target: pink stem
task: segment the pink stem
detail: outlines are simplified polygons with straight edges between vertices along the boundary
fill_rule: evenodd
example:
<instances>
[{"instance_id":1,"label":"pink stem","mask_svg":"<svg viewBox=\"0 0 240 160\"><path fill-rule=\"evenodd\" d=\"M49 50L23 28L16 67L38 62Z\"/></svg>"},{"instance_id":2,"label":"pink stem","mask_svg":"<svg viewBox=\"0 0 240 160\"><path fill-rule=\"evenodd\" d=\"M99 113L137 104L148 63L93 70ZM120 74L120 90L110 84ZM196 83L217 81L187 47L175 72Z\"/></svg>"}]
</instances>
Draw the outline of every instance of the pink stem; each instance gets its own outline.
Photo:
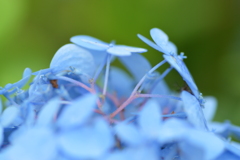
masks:
<instances>
[{"instance_id":1,"label":"pink stem","mask_svg":"<svg viewBox=\"0 0 240 160\"><path fill-rule=\"evenodd\" d=\"M100 110L102 109L102 104L99 98L97 100L97 105Z\"/></svg>"},{"instance_id":2,"label":"pink stem","mask_svg":"<svg viewBox=\"0 0 240 160\"><path fill-rule=\"evenodd\" d=\"M113 100L111 101L116 105L114 106L119 106L120 104L119 100L117 99L116 95L114 95L107 93L106 95L109 99Z\"/></svg>"},{"instance_id":3,"label":"pink stem","mask_svg":"<svg viewBox=\"0 0 240 160\"><path fill-rule=\"evenodd\" d=\"M102 111L95 109L94 112L102 115L105 115Z\"/></svg>"},{"instance_id":4,"label":"pink stem","mask_svg":"<svg viewBox=\"0 0 240 160\"><path fill-rule=\"evenodd\" d=\"M110 115L109 117L112 118L114 117L120 112L128 105L136 98L139 96L137 95L132 95L134 96L130 96L118 109L111 114Z\"/></svg>"},{"instance_id":5,"label":"pink stem","mask_svg":"<svg viewBox=\"0 0 240 160\"><path fill-rule=\"evenodd\" d=\"M57 79L59 79L74 83L75 84L76 84L85 89L91 93L95 93L93 89L80 82L70 78L63 76L57 76Z\"/></svg>"}]
</instances>

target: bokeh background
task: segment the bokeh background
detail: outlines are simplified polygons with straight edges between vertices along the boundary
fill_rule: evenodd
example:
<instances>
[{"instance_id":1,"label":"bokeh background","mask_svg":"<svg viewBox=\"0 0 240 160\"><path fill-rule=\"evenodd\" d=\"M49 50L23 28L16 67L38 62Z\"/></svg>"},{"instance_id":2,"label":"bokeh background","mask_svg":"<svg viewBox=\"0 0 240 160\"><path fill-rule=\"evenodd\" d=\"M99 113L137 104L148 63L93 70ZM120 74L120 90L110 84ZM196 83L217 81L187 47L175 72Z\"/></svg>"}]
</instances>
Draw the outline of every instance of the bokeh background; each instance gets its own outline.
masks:
<instances>
[{"instance_id":1,"label":"bokeh background","mask_svg":"<svg viewBox=\"0 0 240 160\"><path fill-rule=\"evenodd\" d=\"M150 59L152 66L162 60L162 54L149 47L138 39L136 35L138 32L150 39L149 30L154 27L160 28L168 34L171 40L178 46L179 50L184 52L189 57L185 61L199 88L203 95L214 95L218 100L218 108L215 120L222 121L229 119L234 123L240 125L240 15L240 0L201 0L197 1L181 0L40 0L36 1L30 0L0 0L0 86L17 81L21 78L23 70L28 67L35 71L48 67L52 57L59 47L69 42L69 38L75 35L84 34L93 36L108 42L112 40L116 40L118 44L123 44L142 47L149 49L148 53L143 54ZM167 82L172 89L177 91L183 83L180 77L176 72L172 72L167 78Z\"/></svg>"}]
</instances>

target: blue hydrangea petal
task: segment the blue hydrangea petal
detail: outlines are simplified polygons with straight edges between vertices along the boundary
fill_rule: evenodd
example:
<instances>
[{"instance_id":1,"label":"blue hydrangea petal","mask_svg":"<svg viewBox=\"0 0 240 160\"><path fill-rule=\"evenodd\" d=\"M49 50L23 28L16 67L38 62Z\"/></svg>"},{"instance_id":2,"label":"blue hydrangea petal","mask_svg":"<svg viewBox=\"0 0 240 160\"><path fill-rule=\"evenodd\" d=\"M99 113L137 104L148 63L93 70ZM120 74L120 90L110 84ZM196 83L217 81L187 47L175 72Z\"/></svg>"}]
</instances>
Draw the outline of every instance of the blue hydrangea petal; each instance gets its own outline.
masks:
<instances>
[{"instance_id":1,"label":"blue hydrangea petal","mask_svg":"<svg viewBox=\"0 0 240 160\"><path fill-rule=\"evenodd\" d=\"M30 127L34 127L32 126L34 125L28 126L24 124L20 126L16 128L17 127L5 128L4 129L4 133L9 135L5 137L7 138L7 139L11 144L15 142L15 140L16 140L20 137L24 135L30 128Z\"/></svg>"},{"instance_id":2,"label":"blue hydrangea petal","mask_svg":"<svg viewBox=\"0 0 240 160\"><path fill-rule=\"evenodd\" d=\"M56 159L54 160L77 160L71 157L68 157L65 155L62 154L64 153L59 153L61 154L58 154Z\"/></svg>"},{"instance_id":3,"label":"blue hydrangea petal","mask_svg":"<svg viewBox=\"0 0 240 160\"><path fill-rule=\"evenodd\" d=\"M143 145L145 146L141 146L134 148L129 148L124 151L128 154L129 159L134 160L147 160L145 159L154 160L159 160L159 159L158 155L156 151L157 151L156 146L152 145Z\"/></svg>"},{"instance_id":4,"label":"blue hydrangea petal","mask_svg":"<svg viewBox=\"0 0 240 160\"><path fill-rule=\"evenodd\" d=\"M122 45L116 45L112 47L111 46L108 50L107 48L107 52L117 56L129 56L133 53L142 53L148 51L145 49L141 48L133 47Z\"/></svg>"},{"instance_id":5,"label":"blue hydrangea petal","mask_svg":"<svg viewBox=\"0 0 240 160\"><path fill-rule=\"evenodd\" d=\"M240 155L238 155L234 153L233 153L230 151L226 150L225 152L218 156L215 160L239 160L240 159Z\"/></svg>"},{"instance_id":6,"label":"blue hydrangea petal","mask_svg":"<svg viewBox=\"0 0 240 160\"><path fill-rule=\"evenodd\" d=\"M208 130L207 124L201 107L197 99L190 93L186 91L184 91L181 93L181 97L184 105L183 105L185 112L186 112L188 121L193 124L196 128L203 130Z\"/></svg>"},{"instance_id":7,"label":"blue hydrangea petal","mask_svg":"<svg viewBox=\"0 0 240 160\"><path fill-rule=\"evenodd\" d=\"M109 77L108 88L112 89L113 93L116 93L118 97L126 97L130 96L131 93L133 88L134 82L132 78L126 73L122 70L118 68L115 67L111 67ZM121 84L123 85L118 85Z\"/></svg>"},{"instance_id":8,"label":"blue hydrangea petal","mask_svg":"<svg viewBox=\"0 0 240 160\"><path fill-rule=\"evenodd\" d=\"M175 44L173 42L169 41L167 45L168 45L168 48L169 52L175 54L173 55L177 55L177 48Z\"/></svg>"},{"instance_id":9,"label":"blue hydrangea petal","mask_svg":"<svg viewBox=\"0 0 240 160\"><path fill-rule=\"evenodd\" d=\"M164 54L163 56L166 61L167 59L167 62L177 70L180 74L181 76L183 73L181 64L182 65L183 64L180 59L176 56L172 56L166 55Z\"/></svg>"},{"instance_id":10,"label":"blue hydrangea petal","mask_svg":"<svg viewBox=\"0 0 240 160\"><path fill-rule=\"evenodd\" d=\"M208 122L212 121L213 118L215 114L217 107L217 101L215 97L209 96L208 97L204 97L205 101L205 105L203 109L204 115L206 119Z\"/></svg>"},{"instance_id":11,"label":"blue hydrangea petal","mask_svg":"<svg viewBox=\"0 0 240 160\"><path fill-rule=\"evenodd\" d=\"M159 157L156 150L156 147L152 145L153 146L148 145L150 146L144 145L146 146L133 147L129 147L120 151L116 151L112 153L106 158L103 160L159 160Z\"/></svg>"},{"instance_id":12,"label":"blue hydrangea petal","mask_svg":"<svg viewBox=\"0 0 240 160\"><path fill-rule=\"evenodd\" d=\"M3 110L2 99L0 96L0 116ZM1 94L1 93L0 92L0 94Z\"/></svg>"},{"instance_id":13,"label":"blue hydrangea petal","mask_svg":"<svg viewBox=\"0 0 240 160\"><path fill-rule=\"evenodd\" d=\"M24 125L28 126L32 126L35 122L36 113L34 109L34 106L33 105L29 105L26 109L26 112Z\"/></svg>"},{"instance_id":14,"label":"blue hydrangea petal","mask_svg":"<svg viewBox=\"0 0 240 160\"><path fill-rule=\"evenodd\" d=\"M35 128L37 127L26 130L25 133L18 137L12 142L11 146L6 149L8 150L5 150L5 154L8 159L9 157L9 160L53 160L55 157L57 153L56 138L52 132L49 128Z\"/></svg>"},{"instance_id":15,"label":"blue hydrangea petal","mask_svg":"<svg viewBox=\"0 0 240 160\"><path fill-rule=\"evenodd\" d=\"M212 133L203 131L196 130L190 127L187 123L182 120L174 119L172 119L174 118L166 120L163 124L159 133L159 137L158 139L160 143L179 142L180 146L181 154L187 159L192 159L197 160L196 157L200 157L201 160L206 159L213 159L223 152L225 146L223 141ZM196 156L195 158L191 157L192 158L188 158L191 156ZM197 155L200 154L202 155Z\"/></svg>"},{"instance_id":16,"label":"blue hydrangea petal","mask_svg":"<svg viewBox=\"0 0 240 160\"><path fill-rule=\"evenodd\" d=\"M161 52L163 52L162 48L161 48L157 45L148 39L143 36L139 34L136 35L144 42L153 48Z\"/></svg>"},{"instance_id":17,"label":"blue hydrangea petal","mask_svg":"<svg viewBox=\"0 0 240 160\"><path fill-rule=\"evenodd\" d=\"M169 37L168 39L168 37L166 33L161 30L157 28L154 28L150 30L150 34L152 38L157 45L161 47L161 46L166 45L167 45Z\"/></svg>"},{"instance_id":18,"label":"blue hydrangea petal","mask_svg":"<svg viewBox=\"0 0 240 160\"><path fill-rule=\"evenodd\" d=\"M31 76L32 72L30 68L26 68L24 71L23 75L23 79L25 77Z\"/></svg>"},{"instance_id":19,"label":"blue hydrangea petal","mask_svg":"<svg viewBox=\"0 0 240 160\"><path fill-rule=\"evenodd\" d=\"M142 53L147 52L147 49L135 47L123 45L117 45L113 47L123 48L121 49L128 51L132 53Z\"/></svg>"},{"instance_id":20,"label":"blue hydrangea petal","mask_svg":"<svg viewBox=\"0 0 240 160\"><path fill-rule=\"evenodd\" d=\"M130 56L132 53L124 48L119 46L112 46L114 47L109 47L111 48L107 49L107 52L113 55L118 56Z\"/></svg>"},{"instance_id":21,"label":"blue hydrangea petal","mask_svg":"<svg viewBox=\"0 0 240 160\"><path fill-rule=\"evenodd\" d=\"M0 122L3 127L7 127L8 126L12 123L13 123L13 122L17 117L18 115L19 117L19 113L20 113L18 108L14 106L10 106L6 108L3 112L0 118Z\"/></svg>"},{"instance_id":22,"label":"blue hydrangea petal","mask_svg":"<svg viewBox=\"0 0 240 160\"><path fill-rule=\"evenodd\" d=\"M5 130L3 128L0 124L0 147L2 144L4 139L4 135L3 131Z\"/></svg>"},{"instance_id":23,"label":"blue hydrangea petal","mask_svg":"<svg viewBox=\"0 0 240 160\"><path fill-rule=\"evenodd\" d=\"M151 66L147 59L143 56L138 54L132 54L131 56L127 57L120 57L119 59L123 64L130 72L133 75L137 82L138 81L151 69Z\"/></svg>"},{"instance_id":24,"label":"blue hydrangea petal","mask_svg":"<svg viewBox=\"0 0 240 160\"><path fill-rule=\"evenodd\" d=\"M73 43L74 43L82 47L84 47L90 49L102 51L107 49L109 46L109 44L102 41L96 38L90 36L84 35L81 35L77 36L71 37L70 41Z\"/></svg>"},{"instance_id":25,"label":"blue hydrangea petal","mask_svg":"<svg viewBox=\"0 0 240 160\"><path fill-rule=\"evenodd\" d=\"M53 98L55 99L51 99L47 104L45 104L38 115L37 122L36 120L36 125L43 126L48 126L52 124L55 116L56 116L58 111L60 108L60 99L58 98Z\"/></svg>"},{"instance_id":26,"label":"blue hydrangea petal","mask_svg":"<svg viewBox=\"0 0 240 160\"><path fill-rule=\"evenodd\" d=\"M72 44L67 44L63 46L55 53L55 54L50 64L50 68L54 69L54 73L55 72L68 69L69 71L70 69L70 67L75 69L80 73L87 74L90 76L92 76L94 72L95 67L94 60L90 52L76 45Z\"/></svg>"},{"instance_id":27,"label":"blue hydrangea petal","mask_svg":"<svg viewBox=\"0 0 240 160\"><path fill-rule=\"evenodd\" d=\"M11 160L9 159L8 159L4 151L4 153L2 152L0 152L0 159L3 160Z\"/></svg>"},{"instance_id":28,"label":"blue hydrangea petal","mask_svg":"<svg viewBox=\"0 0 240 160\"><path fill-rule=\"evenodd\" d=\"M94 137L99 137L97 138L101 141L100 145L101 143L102 150L101 148L102 152L102 153L107 151L112 148L115 144L115 142L114 135L113 135L111 127L104 119L99 118L97 119L96 120L95 125L94 125L96 132L95 132L97 136Z\"/></svg>"},{"instance_id":29,"label":"blue hydrangea petal","mask_svg":"<svg viewBox=\"0 0 240 160\"><path fill-rule=\"evenodd\" d=\"M158 28L153 28L150 30L150 34L155 43L159 45L159 46L163 44L167 44L167 43L169 39L167 34L160 29Z\"/></svg>"},{"instance_id":30,"label":"blue hydrangea petal","mask_svg":"<svg viewBox=\"0 0 240 160\"><path fill-rule=\"evenodd\" d=\"M193 79L190 73L183 60L179 55L175 55L174 54L170 55L164 55L163 57L172 65L173 65L176 70L187 79L192 79L193 81ZM184 54L182 51L181 54Z\"/></svg>"},{"instance_id":31,"label":"blue hydrangea petal","mask_svg":"<svg viewBox=\"0 0 240 160\"><path fill-rule=\"evenodd\" d=\"M138 123L141 129L144 134L150 137L157 137L159 132L159 127L160 129L162 119L160 107L157 102L157 101L153 100L155 99L150 99L145 105L139 114L138 121Z\"/></svg>"},{"instance_id":32,"label":"blue hydrangea petal","mask_svg":"<svg viewBox=\"0 0 240 160\"><path fill-rule=\"evenodd\" d=\"M131 155L128 154L124 151L126 150L122 151L116 150L118 151L115 151L105 157L104 157L101 159L99 160L125 160L129 159Z\"/></svg>"},{"instance_id":33,"label":"blue hydrangea petal","mask_svg":"<svg viewBox=\"0 0 240 160\"><path fill-rule=\"evenodd\" d=\"M107 123L101 119L97 119L93 127L87 127L77 130L68 131L62 132L60 136L58 137L59 145L62 151L72 157L83 159L91 159L98 158L108 152L110 148L112 148L114 144L114 140L109 127Z\"/></svg>"},{"instance_id":34,"label":"blue hydrangea petal","mask_svg":"<svg viewBox=\"0 0 240 160\"><path fill-rule=\"evenodd\" d=\"M153 48L167 55L171 55L172 54L177 55L177 48L172 42L168 41L168 37L166 33L165 33L161 30L157 28L154 28L150 30L150 33L152 38L156 44L154 44L154 43L143 36L139 34L138 35L139 38L147 44Z\"/></svg>"},{"instance_id":35,"label":"blue hydrangea petal","mask_svg":"<svg viewBox=\"0 0 240 160\"><path fill-rule=\"evenodd\" d=\"M192 129L189 125L188 123L187 123L183 120L172 118L170 119L165 120L160 129L158 137L158 141L163 144L168 143L169 143L177 141L182 140L184 139L186 134Z\"/></svg>"},{"instance_id":36,"label":"blue hydrangea petal","mask_svg":"<svg viewBox=\"0 0 240 160\"><path fill-rule=\"evenodd\" d=\"M205 132L201 131L191 130L191 131L187 133L185 140L180 142L180 145L181 153L184 159L205 160L210 160L214 159L220 155L224 150L225 149L225 145L223 141L220 138L213 134L209 132Z\"/></svg>"},{"instance_id":37,"label":"blue hydrangea petal","mask_svg":"<svg viewBox=\"0 0 240 160\"><path fill-rule=\"evenodd\" d=\"M181 60L178 56L174 55L163 55L164 59L167 60L170 65L175 68L182 77L185 82L187 83L194 95L198 98L199 96L199 92L197 87L191 75L182 59Z\"/></svg>"},{"instance_id":38,"label":"blue hydrangea petal","mask_svg":"<svg viewBox=\"0 0 240 160\"><path fill-rule=\"evenodd\" d=\"M143 136L140 134L138 129L132 124L127 124L123 122L121 123L120 123L115 126L115 130L117 135L120 139L123 142L129 145L133 145L137 146L138 145L142 142L143 142Z\"/></svg>"},{"instance_id":39,"label":"blue hydrangea petal","mask_svg":"<svg viewBox=\"0 0 240 160\"><path fill-rule=\"evenodd\" d=\"M231 144L234 147L236 148L236 150L239 150L240 151L240 143L239 142L232 141ZM240 153L239 153L240 154ZM240 155L239 156L240 156Z\"/></svg>"},{"instance_id":40,"label":"blue hydrangea petal","mask_svg":"<svg viewBox=\"0 0 240 160\"><path fill-rule=\"evenodd\" d=\"M60 116L57 121L57 125L60 127L65 128L73 127L81 125L93 114L93 110L96 106L96 103L97 99L96 95L88 94L87 94L73 101L72 100L72 104L67 105L63 110Z\"/></svg>"}]
</instances>

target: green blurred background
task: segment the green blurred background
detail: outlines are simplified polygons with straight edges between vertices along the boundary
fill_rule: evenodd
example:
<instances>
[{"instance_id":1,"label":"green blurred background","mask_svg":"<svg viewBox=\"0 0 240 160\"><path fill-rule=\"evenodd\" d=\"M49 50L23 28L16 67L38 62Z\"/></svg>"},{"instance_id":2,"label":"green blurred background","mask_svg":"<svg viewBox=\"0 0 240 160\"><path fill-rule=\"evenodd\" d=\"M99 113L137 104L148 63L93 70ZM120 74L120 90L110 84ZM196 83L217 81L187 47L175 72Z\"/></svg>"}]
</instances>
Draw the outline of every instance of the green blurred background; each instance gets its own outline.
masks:
<instances>
[{"instance_id":1,"label":"green blurred background","mask_svg":"<svg viewBox=\"0 0 240 160\"><path fill-rule=\"evenodd\" d=\"M184 52L189 57L185 61L203 95L213 95L217 97L219 103L217 113L215 120L222 121L229 118L234 124L240 124L240 45L240 0L201 0L197 1L183 0L40 0L36 1L30 0L0 0L0 87L8 83L12 83L20 79L23 71L27 66L34 71L48 67L52 57L58 48L69 42L69 38L74 35L85 34L93 36L108 42L112 40L116 40L118 44L123 44L142 47L149 49L148 53L143 54L150 59L152 66L162 60L162 54L149 47L138 39L136 35L138 32L149 38L149 30L154 27L160 28L168 34L171 40L178 46L179 50ZM176 72L172 72L167 78L169 86L174 90L180 89L175 84L183 84L181 78Z\"/></svg>"}]
</instances>

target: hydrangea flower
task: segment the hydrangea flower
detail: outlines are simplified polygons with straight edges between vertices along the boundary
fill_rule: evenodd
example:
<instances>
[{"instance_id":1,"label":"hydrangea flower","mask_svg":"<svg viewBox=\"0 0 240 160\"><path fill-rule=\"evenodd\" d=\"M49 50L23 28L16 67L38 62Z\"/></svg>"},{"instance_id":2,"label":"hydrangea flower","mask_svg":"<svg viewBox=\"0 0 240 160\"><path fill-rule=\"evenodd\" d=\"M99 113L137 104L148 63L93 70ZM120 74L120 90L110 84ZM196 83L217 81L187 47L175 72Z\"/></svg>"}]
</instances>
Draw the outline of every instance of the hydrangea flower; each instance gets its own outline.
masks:
<instances>
[{"instance_id":1,"label":"hydrangea flower","mask_svg":"<svg viewBox=\"0 0 240 160\"><path fill-rule=\"evenodd\" d=\"M101 51L105 51L110 54L118 56L129 56L133 53L142 53L148 51L145 49L141 48L133 47L122 45L115 45L114 43L110 43L110 44L104 42L96 38L94 38L90 36L82 35L78 35L80 36L75 36L70 39L71 41L72 42L78 45L89 49Z\"/></svg>"},{"instance_id":2,"label":"hydrangea flower","mask_svg":"<svg viewBox=\"0 0 240 160\"><path fill-rule=\"evenodd\" d=\"M0 90L0 93L8 99L4 105L0 100L0 159L7 160L75 160L79 159L106 160L120 160L124 159L139 160L149 159L154 160L213 160L240 159L240 146L238 142L232 141L229 137L233 136L240 141L240 127L232 124L228 121L221 123L211 122L216 110L217 103L214 97L206 97L205 109L203 106L203 100L192 77L183 61L185 57L183 54L178 55L176 46L168 40L168 36L160 29L154 28L150 32L155 43L138 34L139 38L152 47L163 53L164 60L152 67L146 58L137 53L145 52L145 49L120 45L109 44L89 36L76 36L71 38L72 44L66 44L57 51L52 60L49 68L32 73L34 77L27 90L20 89L25 85L32 75L30 68L25 70L22 79L14 84L8 84ZM175 93L169 89L164 79L173 68L178 71L191 90L190 92L184 90L179 93ZM116 55L125 66L127 71L110 65L112 55ZM157 73L156 69L162 66L167 61L171 66L162 73ZM101 70L106 65L106 74L100 75Z\"/></svg>"},{"instance_id":3,"label":"hydrangea flower","mask_svg":"<svg viewBox=\"0 0 240 160\"><path fill-rule=\"evenodd\" d=\"M90 36L82 35L78 35L80 36L75 36L70 39L71 41L72 42L78 45L92 50L103 51L102 53L98 53L106 57L102 64L100 68L96 73L94 77L94 81L96 81L97 78L105 64L106 64L106 73L105 78L103 91L103 95L107 94L106 93L106 89L108 82L108 77L110 65L111 57L111 55L122 57L129 56L133 55L131 54L134 53L142 53L148 51L145 49L141 48L133 47L122 45L116 45L112 42L113 43L108 44L100 40ZM133 71L131 63L127 63L130 61L128 61L124 58L120 58L120 60L131 70L129 71ZM135 55L134 57L139 57L141 58L139 62L145 61L142 57L138 55L138 56Z\"/></svg>"},{"instance_id":4,"label":"hydrangea flower","mask_svg":"<svg viewBox=\"0 0 240 160\"><path fill-rule=\"evenodd\" d=\"M186 56L185 57L183 52L179 55L177 55L177 48L172 42L168 41L168 36L161 30L157 28L153 28L150 32L151 36L155 43L152 42L143 36L139 34L138 35L139 38L147 44L157 50L163 53L164 53L163 57L173 68L177 70L180 75L181 75L183 79L188 85L193 93L199 101L202 106L203 106L204 102L200 93L199 92L197 87L194 81L183 60Z\"/></svg>"}]
</instances>

